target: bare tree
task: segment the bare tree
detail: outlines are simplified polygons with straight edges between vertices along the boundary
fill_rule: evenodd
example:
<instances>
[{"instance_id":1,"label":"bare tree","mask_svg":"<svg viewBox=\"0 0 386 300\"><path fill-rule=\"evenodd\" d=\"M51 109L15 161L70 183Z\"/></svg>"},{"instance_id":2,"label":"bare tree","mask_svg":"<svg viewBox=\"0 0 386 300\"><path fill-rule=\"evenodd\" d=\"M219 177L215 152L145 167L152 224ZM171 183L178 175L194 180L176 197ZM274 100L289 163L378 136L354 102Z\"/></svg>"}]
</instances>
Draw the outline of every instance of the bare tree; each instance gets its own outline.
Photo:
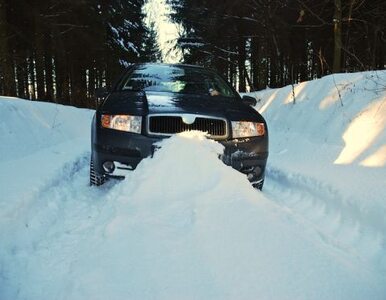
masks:
<instances>
[{"instance_id":1,"label":"bare tree","mask_svg":"<svg viewBox=\"0 0 386 300\"><path fill-rule=\"evenodd\" d=\"M342 53L342 4L341 0L334 0L334 16L333 20L334 28L334 46L333 67L333 73L337 73L341 71L341 67L342 63L341 61Z\"/></svg>"}]
</instances>

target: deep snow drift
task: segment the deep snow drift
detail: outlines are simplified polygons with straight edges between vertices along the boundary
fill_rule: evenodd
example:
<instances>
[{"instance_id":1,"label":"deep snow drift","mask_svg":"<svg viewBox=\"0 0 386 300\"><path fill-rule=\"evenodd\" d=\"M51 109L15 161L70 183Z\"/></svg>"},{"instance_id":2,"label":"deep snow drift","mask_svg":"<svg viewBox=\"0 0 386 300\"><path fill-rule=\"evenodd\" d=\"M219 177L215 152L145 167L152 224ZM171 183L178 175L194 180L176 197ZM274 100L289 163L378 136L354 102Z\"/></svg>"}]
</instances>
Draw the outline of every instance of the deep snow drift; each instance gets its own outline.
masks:
<instances>
[{"instance_id":1,"label":"deep snow drift","mask_svg":"<svg viewBox=\"0 0 386 300\"><path fill-rule=\"evenodd\" d=\"M252 189L245 176L226 166L217 158L223 147L199 133L184 133L163 141L154 158L145 160L121 183L110 182L101 188L88 187L88 175L91 111L51 104L0 98L0 299L386 299L386 276L385 213L386 204L385 137L386 72L335 75L295 86L296 105L291 103L292 87L261 92L256 95L260 101L258 106L269 123L271 145L267 178L263 193ZM344 105L339 102L338 89Z\"/></svg>"}]
</instances>

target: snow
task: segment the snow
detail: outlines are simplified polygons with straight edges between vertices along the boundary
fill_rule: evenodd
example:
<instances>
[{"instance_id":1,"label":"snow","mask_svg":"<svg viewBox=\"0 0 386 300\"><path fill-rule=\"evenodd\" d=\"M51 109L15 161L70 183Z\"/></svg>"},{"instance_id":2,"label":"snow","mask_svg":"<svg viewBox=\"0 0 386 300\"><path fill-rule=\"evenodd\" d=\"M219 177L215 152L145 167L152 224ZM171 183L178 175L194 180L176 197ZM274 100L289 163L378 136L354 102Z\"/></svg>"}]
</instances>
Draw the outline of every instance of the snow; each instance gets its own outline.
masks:
<instances>
[{"instance_id":1,"label":"snow","mask_svg":"<svg viewBox=\"0 0 386 300\"><path fill-rule=\"evenodd\" d=\"M188 47L195 48L199 48L205 46L205 43L197 42L180 42L178 43L181 48L190 48Z\"/></svg>"},{"instance_id":2,"label":"snow","mask_svg":"<svg viewBox=\"0 0 386 300\"><path fill-rule=\"evenodd\" d=\"M260 92L255 95L259 100L258 107L266 118L270 128L270 154L275 158L270 161L271 170L279 169L287 176L295 176L300 175L324 184L329 188L333 189L333 198L337 198L344 211L357 211L357 216L353 219L363 218L366 224L386 233L386 201L386 153L384 149L386 144L386 71L360 73L331 75L319 80L300 83L294 87L295 92L296 104L293 104L292 90L291 86L280 89L273 89ZM329 205L337 205L337 200L331 200ZM343 107L339 98L340 93Z\"/></svg>"},{"instance_id":3,"label":"snow","mask_svg":"<svg viewBox=\"0 0 386 300\"><path fill-rule=\"evenodd\" d=\"M296 104L292 103L292 86L262 91L254 94L259 101L257 107L268 121L270 135L270 155L265 186L262 192L253 189L244 175L226 166L217 158L223 147L198 132L183 133L163 141L153 158L146 159L122 182L109 182L100 188L88 187L88 167L90 151L90 125L93 111L13 98L0 98L0 299L307 299L386 299L386 222L385 113L386 91L386 71L336 75L295 85Z\"/></svg>"}]
</instances>

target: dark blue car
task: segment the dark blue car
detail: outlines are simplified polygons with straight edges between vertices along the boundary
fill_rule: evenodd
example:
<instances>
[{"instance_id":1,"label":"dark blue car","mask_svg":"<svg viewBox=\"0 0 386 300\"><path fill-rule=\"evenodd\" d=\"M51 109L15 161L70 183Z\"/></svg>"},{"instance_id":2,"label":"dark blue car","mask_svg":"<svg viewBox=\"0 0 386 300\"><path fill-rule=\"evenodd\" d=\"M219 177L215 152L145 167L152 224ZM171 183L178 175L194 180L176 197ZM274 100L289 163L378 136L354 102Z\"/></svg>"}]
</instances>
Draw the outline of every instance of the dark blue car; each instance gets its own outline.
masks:
<instances>
[{"instance_id":1,"label":"dark blue car","mask_svg":"<svg viewBox=\"0 0 386 300\"><path fill-rule=\"evenodd\" d=\"M268 134L267 125L263 117L250 105L256 105L256 99L246 96L242 97L220 76L215 72L198 66L158 64L138 64L130 68L122 77L111 91L102 88L97 91L97 97L102 100L94 116L92 124L92 152L90 164L90 185L101 185L109 178L122 179L129 171L134 170L141 160L153 154L155 150L155 143L174 134L185 131L196 130L206 132L209 138L213 139L224 145L225 149L221 159L226 164L245 174L255 188L262 189L263 185L268 154Z\"/></svg>"}]
</instances>

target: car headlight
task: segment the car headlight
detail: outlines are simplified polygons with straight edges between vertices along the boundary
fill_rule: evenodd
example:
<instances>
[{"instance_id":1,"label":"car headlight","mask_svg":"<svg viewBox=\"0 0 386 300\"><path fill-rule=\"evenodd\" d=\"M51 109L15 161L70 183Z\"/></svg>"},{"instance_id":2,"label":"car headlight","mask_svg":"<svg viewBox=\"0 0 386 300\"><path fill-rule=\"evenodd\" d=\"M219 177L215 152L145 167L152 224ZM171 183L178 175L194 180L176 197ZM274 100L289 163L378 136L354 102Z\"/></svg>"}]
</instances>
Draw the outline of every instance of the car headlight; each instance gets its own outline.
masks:
<instances>
[{"instance_id":1,"label":"car headlight","mask_svg":"<svg viewBox=\"0 0 386 300\"><path fill-rule=\"evenodd\" d=\"M103 114L101 117L101 123L102 127L112 129L129 132L137 133L141 133L142 123L142 117L140 116L122 115L111 115Z\"/></svg>"},{"instance_id":2,"label":"car headlight","mask_svg":"<svg viewBox=\"0 0 386 300\"><path fill-rule=\"evenodd\" d=\"M232 121L232 130L233 138L242 138L246 137L263 136L265 133L265 128L264 123L260 123L244 121Z\"/></svg>"}]
</instances>

